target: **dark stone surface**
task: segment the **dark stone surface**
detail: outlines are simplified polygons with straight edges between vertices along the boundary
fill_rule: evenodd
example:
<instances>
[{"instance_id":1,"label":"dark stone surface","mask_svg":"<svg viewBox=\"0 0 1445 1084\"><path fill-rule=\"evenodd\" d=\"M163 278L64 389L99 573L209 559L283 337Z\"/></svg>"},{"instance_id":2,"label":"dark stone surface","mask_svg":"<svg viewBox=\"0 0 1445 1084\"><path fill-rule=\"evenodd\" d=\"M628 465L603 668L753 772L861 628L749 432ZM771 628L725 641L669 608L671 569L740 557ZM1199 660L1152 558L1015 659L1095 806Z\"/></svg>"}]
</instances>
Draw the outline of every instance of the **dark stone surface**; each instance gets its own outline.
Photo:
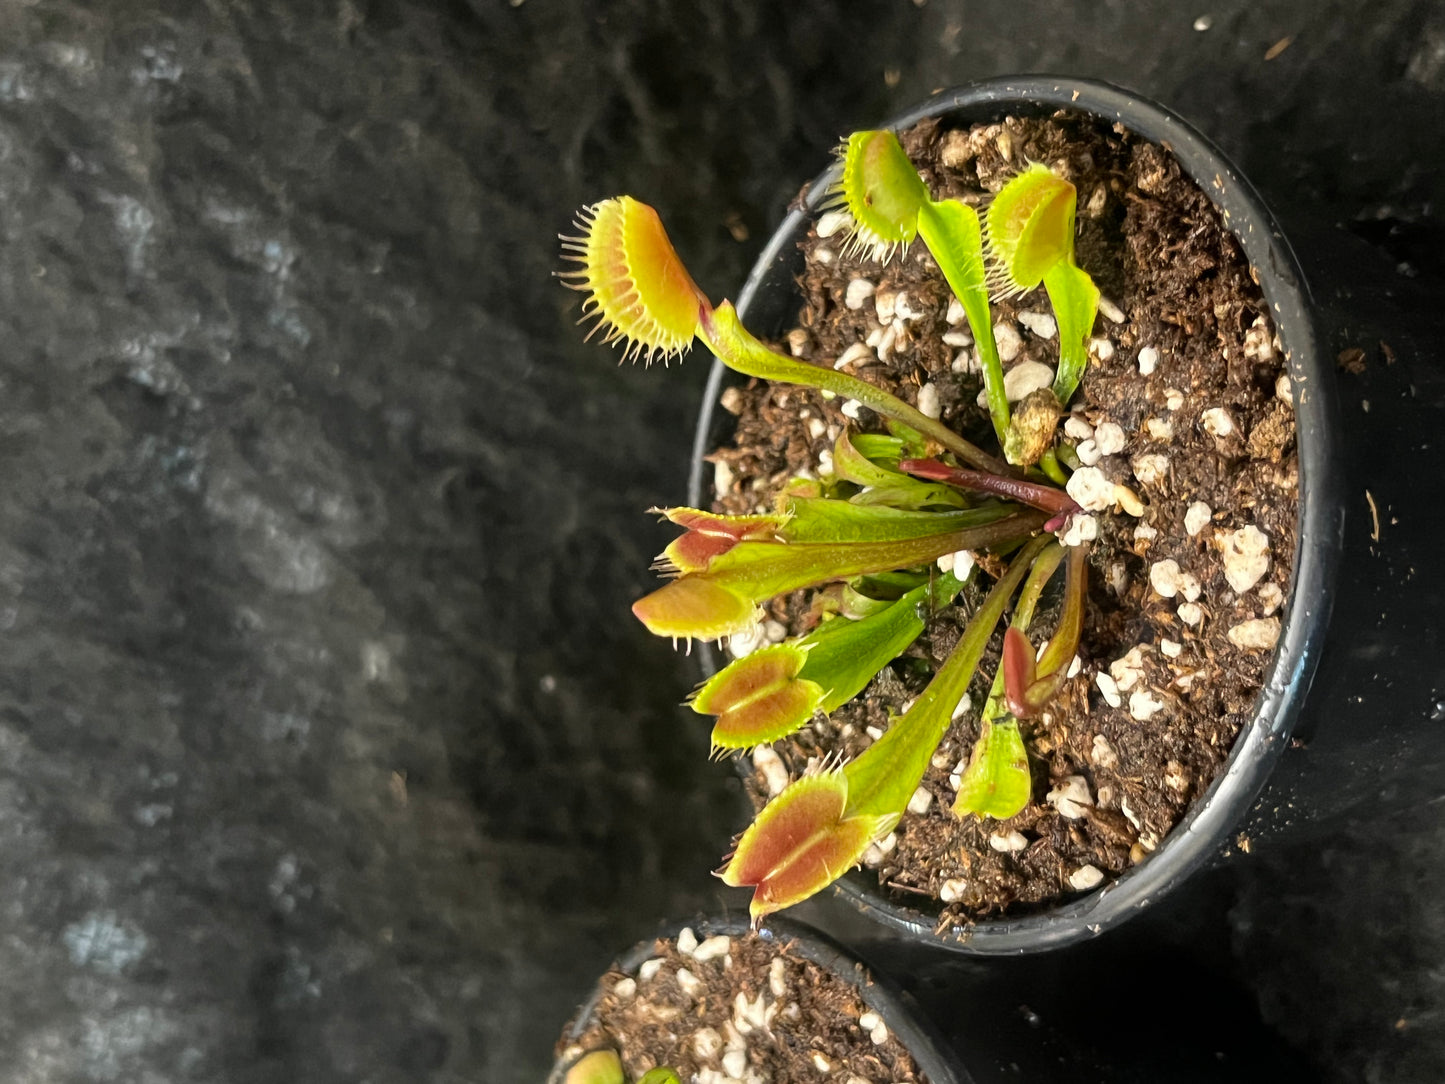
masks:
<instances>
[{"instance_id":1,"label":"dark stone surface","mask_svg":"<svg viewBox=\"0 0 1445 1084\"><path fill-rule=\"evenodd\" d=\"M840 135L956 81L1042 69L1109 78L1171 105L1217 140L1283 214L1344 225L1426 284L1440 279L1445 12L1425 0L1047 4L1035 0L791 5L507 2L13 3L0 4L0 463L0 1079L19 1081L501 1081L539 1078L553 1037L595 971L664 916L720 907L726 896L708 873L741 821L729 772L706 762L705 731L676 706L693 673L627 616L665 535L641 510L679 498L703 363L665 373L619 368L572 329L576 301L550 280L556 242L576 205L622 190L657 203L705 290L733 292L771 225ZM1262 1025L1337 1078L1438 1080L1445 1044L1444 937L1434 904L1445 845L1431 823L1358 821L1324 840L1230 866L1196 917L1231 954L1228 979L1259 1002Z\"/></svg>"}]
</instances>

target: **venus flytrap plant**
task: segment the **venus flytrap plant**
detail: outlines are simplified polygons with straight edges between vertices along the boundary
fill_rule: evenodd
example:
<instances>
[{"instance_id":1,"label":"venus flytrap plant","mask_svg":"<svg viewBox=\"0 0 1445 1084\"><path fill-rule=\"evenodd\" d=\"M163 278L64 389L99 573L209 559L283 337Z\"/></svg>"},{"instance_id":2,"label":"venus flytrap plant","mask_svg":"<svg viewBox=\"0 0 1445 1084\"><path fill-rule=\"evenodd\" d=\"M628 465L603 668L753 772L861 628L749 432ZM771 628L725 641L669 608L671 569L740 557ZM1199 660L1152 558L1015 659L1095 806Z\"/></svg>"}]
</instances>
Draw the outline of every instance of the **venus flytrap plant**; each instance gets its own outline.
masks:
<instances>
[{"instance_id":1,"label":"venus flytrap plant","mask_svg":"<svg viewBox=\"0 0 1445 1084\"><path fill-rule=\"evenodd\" d=\"M895 252L921 234L965 309L984 361L986 400L1008 464L886 391L850 373L783 355L747 332L729 301L714 306L690 278L652 208L628 197L602 201L579 215L579 236L564 238L564 255L578 265L560 277L587 295L582 316L629 360L671 360L699 337L726 366L748 377L809 387L858 401L885 419L892 435L841 432L834 445L832 473L787 484L772 514L726 515L688 508L659 510L683 531L661 554L657 568L674 578L633 605L634 614L657 636L712 640L748 631L761 620L763 602L799 589L815 588L812 632L739 658L700 687L690 702L697 712L716 716L713 747L724 752L773 741L854 698L920 635L930 614L956 596L962 580L933 570L935 560L960 551L992 551L1014 557L921 697L855 760L804 775L772 800L743 835L722 876L728 884L754 886L754 917L800 901L841 875L902 816L1016 588L1029 578L994 690L1022 713L1035 711L1056 693L1082 623L1083 556L1070 554L1069 601L1059 632L1037 662L1023 638L1039 592L1062 558L1050 535L1080 509L1065 492L1035 479L1064 474L1050 448L1060 408L1076 385L1097 293L1073 264L1074 189L1047 171L1027 170L996 197L985 232L976 212L958 201L934 201L892 132L870 132L849 139L839 194L854 223L850 244ZM989 283L1023 289L1033 275L1050 290L1061 332L1061 373L1044 411L1025 402L1011 418L989 313ZM993 816L1029 797L1027 760L1016 722L992 696L969 785L983 780L991 796L970 811ZM1043 458L1046 475L1019 470Z\"/></svg>"}]
</instances>

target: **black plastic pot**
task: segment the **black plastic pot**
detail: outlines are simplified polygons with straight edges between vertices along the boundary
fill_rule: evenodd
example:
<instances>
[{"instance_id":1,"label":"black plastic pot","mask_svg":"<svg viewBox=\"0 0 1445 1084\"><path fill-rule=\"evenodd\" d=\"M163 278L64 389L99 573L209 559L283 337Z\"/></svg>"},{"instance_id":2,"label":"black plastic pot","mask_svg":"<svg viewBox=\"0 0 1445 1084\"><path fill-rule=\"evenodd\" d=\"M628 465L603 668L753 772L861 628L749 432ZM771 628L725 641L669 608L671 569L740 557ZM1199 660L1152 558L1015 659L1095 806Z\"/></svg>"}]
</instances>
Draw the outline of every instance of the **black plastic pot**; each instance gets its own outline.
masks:
<instances>
[{"instance_id":1,"label":"black plastic pot","mask_svg":"<svg viewBox=\"0 0 1445 1084\"><path fill-rule=\"evenodd\" d=\"M885 976L872 971L854 955L823 934L799 922L775 915L760 926L758 936L788 947L788 953L812 962L855 988L863 1002L881 1018L889 1030L910 1053L932 1084L973 1084L973 1077L965 1072L931 1020L921 1012L913 998ZM684 926L690 926L701 940L714 935L741 936L751 931L747 918L726 916L666 925L660 929L657 938L674 939ZM588 1027L604 992L600 982L581 1007L563 1039L568 1042L576 1041ZM630 975L656 953L656 939L647 939L619 958L612 967ZM559 1084L571 1062L558 1061L548 1078L548 1084Z\"/></svg>"},{"instance_id":2,"label":"black plastic pot","mask_svg":"<svg viewBox=\"0 0 1445 1084\"><path fill-rule=\"evenodd\" d=\"M1291 587L1279 641L1253 716L1211 787L1149 859L1098 890L1040 913L936 931L937 915L886 899L870 876L854 871L833 887L861 911L903 935L971 954L1000 955L1046 950L1089 938L1119 925L1173 889L1226 847L1244 821L1296 726L1317 665L1331 611L1344 522L1332 361L1317 346L1312 303L1292 249L1252 187L1209 141L1169 111L1118 88L1089 80L1031 76L987 81L943 92L886 123L900 130L928 117L945 117L965 125L998 121L1007 115L1040 116L1065 108L1118 122L1173 151L1182 168L1213 198L1257 273L1285 353L1294 390L1300 465L1300 518ZM737 308L752 332L779 337L794 322L800 303L793 283L803 264L798 245L836 173L836 165L820 175L810 187L807 208L790 213L767 244L739 296ZM716 362L710 377L697 430L689 491L690 504L702 505L709 499L703 457L726 436L728 419L714 408L729 371ZM718 666L716 652L702 653L704 667Z\"/></svg>"}]
</instances>

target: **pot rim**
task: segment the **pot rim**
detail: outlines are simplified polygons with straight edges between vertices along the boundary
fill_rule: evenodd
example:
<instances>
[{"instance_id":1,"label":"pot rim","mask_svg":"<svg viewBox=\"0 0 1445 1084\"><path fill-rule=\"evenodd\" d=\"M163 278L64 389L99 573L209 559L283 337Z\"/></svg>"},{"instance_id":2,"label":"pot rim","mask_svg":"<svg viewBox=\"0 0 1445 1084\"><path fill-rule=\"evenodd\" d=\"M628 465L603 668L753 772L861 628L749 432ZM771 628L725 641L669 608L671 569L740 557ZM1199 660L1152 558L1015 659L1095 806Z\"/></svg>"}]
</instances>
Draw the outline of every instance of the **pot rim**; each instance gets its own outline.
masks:
<instances>
[{"instance_id":1,"label":"pot rim","mask_svg":"<svg viewBox=\"0 0 1445 1084\"><path fill-rule=\"evenodd\" d=\"M1292 577L1279 640L1251 719L1211 785L1149 858L1099 889L1041 912L936 930L936 916L888 900L866 874L854 870L834 884L834 891L872 918L904 935L972 955L1008 955L1051 949L1088 939L1124 922L1198 870L1244 820L1296 725L1318 662L1333 602L1344 524L1334 388L1312 323L1313 302L1292 248L1254 188L1211 141L1166 108L1106 82L1068 77L1030 75L980 81L940 92L889 120L885 127L901 130L927 118L958 112L969 123L995 121L1012 112L1042 115L1066 108L1117 121L1172 152L1184 170L1212 198L1257 274L1282 346L1293 390L1299 465L1299 507ZM748 277L735 307L744 320L760 291L775 287L790 265L799 231L804 230L840 168L835 162L811 183L805 206L791 211L773 234ZM709 452L711 422L727 369L715 360L707 383L694 444L688 492L693 507L705 499L703 456ZM702 663L715 671L718 655L706 644Z\"/></svg>"},{"instance_id":2,"label":"pot rim","mask_svg":"<svg viewBox=\"0 0 1445 1084\"><path fill-rule=\"evenodd\" d=\"M871 968L830 936L798 920L779 915L769 916L754 930L746 916L728 913L718 916L698 916L691 920L660 923L657 934L640 942L618 957L610 967L633 976L644 961L654 956L657 939L675 939L684 927L691 927L700 939L716 935L736 937L754 932L835 975L854 988L866 1005L876 1013L912 1056L931 1084L972 1084L974 1078L966 1072L934 1023L891 978ZM601 977L563 1035L566 1042L578 1039L589 1023L603 994ZM557 1058L546 1084L560 1084L572 1062Z\"/></svg>"}]
</instances>

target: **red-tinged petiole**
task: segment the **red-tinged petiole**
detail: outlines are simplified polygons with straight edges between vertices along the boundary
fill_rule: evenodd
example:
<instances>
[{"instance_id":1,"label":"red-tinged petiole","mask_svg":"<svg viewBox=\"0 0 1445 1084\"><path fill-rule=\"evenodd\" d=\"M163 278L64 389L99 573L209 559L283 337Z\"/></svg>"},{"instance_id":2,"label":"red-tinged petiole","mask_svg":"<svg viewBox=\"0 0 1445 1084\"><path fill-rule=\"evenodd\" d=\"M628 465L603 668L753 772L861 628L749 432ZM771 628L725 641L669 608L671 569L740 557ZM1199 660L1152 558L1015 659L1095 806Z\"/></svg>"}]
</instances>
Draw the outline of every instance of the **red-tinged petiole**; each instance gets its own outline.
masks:
<instances>
[{"instance_id":1,"label":"red-tinged petiole","mask_svg":"<svg viewBox=\"0 0 1445 1084\"><path fill-rule=\"evenodd\" d=\"M1080 506L1065 492L1056 488L1018 478L953 467L935 459L904 459L898 464L901 470L913 476L946 483L962 489L1010 498L1052 514L1045 530L1056 530L1071 515L1081 511Z\"/></svg>"},{"instance_id":2,"label":"red-tinged petiole","mask_svg":"<svg viewBox=\"0 0 1445 1084\"><path fill-rule=\"evenodd\" d=\"M1005 695L1010 712L1017 718L1030 718L1038 714L1058 693L1067 677L1067 671L1077 651L1082 630L1086 596L1086 549L1082 546L1068 548L1064 605L1056 632L1041 655L1035 658L1034 650L1025 633L1015 625L1006 630L1003 648L1002 668Z\"/></svg>"}]
</instances>

